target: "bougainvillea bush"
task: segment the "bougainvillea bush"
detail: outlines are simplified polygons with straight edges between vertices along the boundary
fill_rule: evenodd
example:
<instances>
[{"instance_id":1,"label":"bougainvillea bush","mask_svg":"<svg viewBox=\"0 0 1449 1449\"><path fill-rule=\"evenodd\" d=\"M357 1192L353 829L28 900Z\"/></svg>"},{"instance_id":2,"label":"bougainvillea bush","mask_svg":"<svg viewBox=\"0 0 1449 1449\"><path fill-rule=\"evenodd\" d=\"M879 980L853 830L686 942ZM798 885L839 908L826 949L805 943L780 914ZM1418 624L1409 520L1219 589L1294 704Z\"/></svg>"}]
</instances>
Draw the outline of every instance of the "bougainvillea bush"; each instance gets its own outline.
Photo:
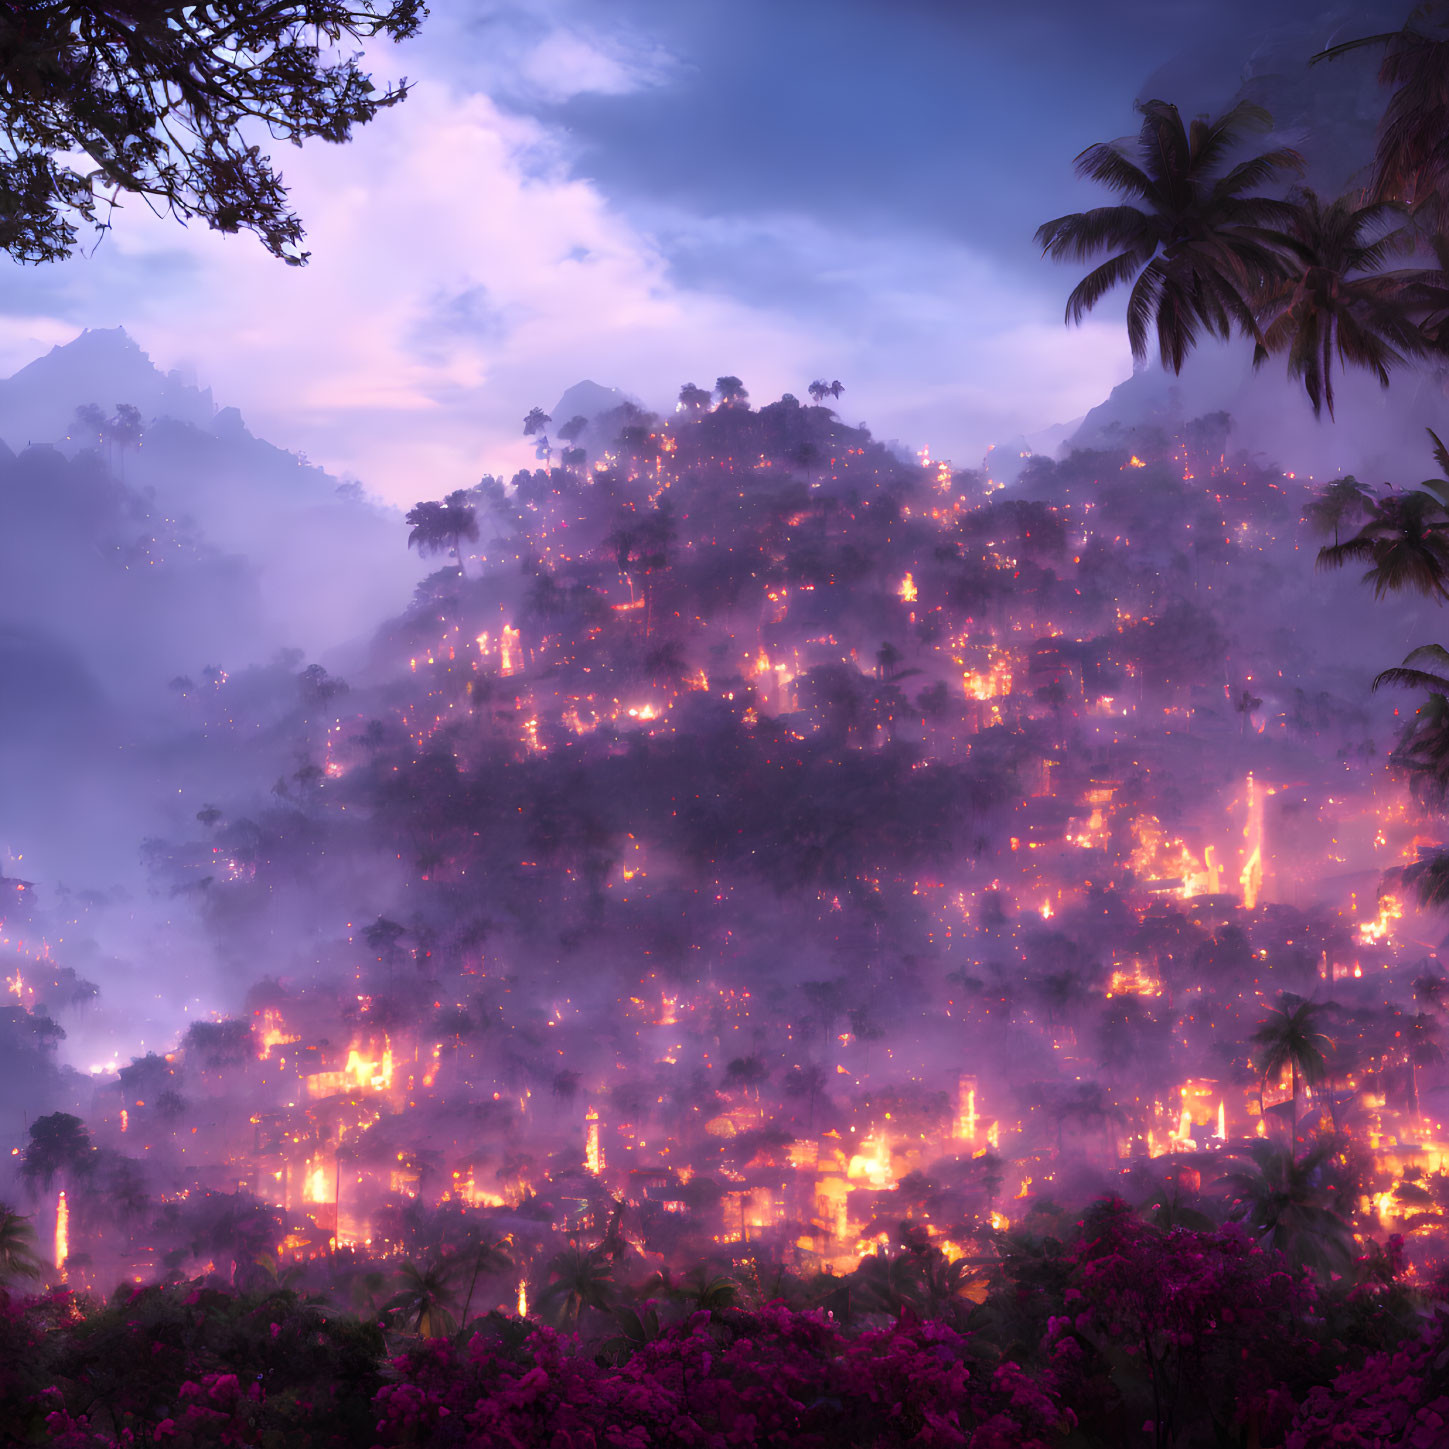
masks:
<instances>
[{"instance_id":1,"label":"bougainvillea bush","mask_svg":"<svg viewBox=\"0 0 1449 1449\"><path fill-rule=\"evenodd\" d=\"M830 1278L815 1308L797 1279L792 1307L781 1301L706 1308L643 1296L585 1321L582 1335L492 1313L444 1339L398 1333L280 1287L244 1294L200 1283L120 1289L102 1306L62 1293L27 1298L0 1296L0 1447L221 1449L683 1449L770 1445L801 1449L1195 1449L1204 1445L1259 1449L1449 1445L1449 1315L1432 1292L1406 1283L1400 1244L1368 1252L1349 1275L1316 1278L1236 1229L1164 1230L1113 1201L1006 1241L983 1302L962 1295L943 1305L910 1292L937 1250L917 1242L900 1261L871 1260L858 1278L906 1285L894 1305L836 1319L827 1303L854 1301Z\"/></svg>"},{"instance_id":2,"label":"bougainvillea bush","mask_svg":"<svg viewBox=\"0 0 1449 1449\"><path fill-rule=\"evenodd\" d=\"M1311 1389L1295 1416L1285 1449L1315 1449L1326 1444L1341 1449L1376 1449L1389 1445L1412 1449L1440 1449L1449 1444L1449 1315L1440 1309L1429 1322L1423 1334L1392 1351L1373 1354L1360 1366L1342 1371L1331 1384Z\"/></svg>"},{"instance_id":3,"label":"bougainvillea bush","mask_svg":"<svg viewBox=\"0 0 1449 1449\"><path fill-rule=\"evenodd\" d=\"M1049 1375L1030 1375L1012 1362L992 1362L975 1352L970 1338L941 1323L911 1318L848 1337L821 1312L794 1312L776 1303L755 1311L701 1311L640 1348L621 1366L602 1366L548 1329L539 1329L520 1346L480 1335L459 1351L446 1341L430 1341L393 1362L399 1379L378 1394L378 1441L386 1446L545 1445L566 1449L645 1449L656 1445L715 1446L786 1445L809 1449L854 1445L978 1446L982 1449L1031 1449L1061 1442L1074 1418L1057 1398Z\"/></svg>"},{"instance_id":4,"label":"bougainvillea bush","mask_svg":"<svg viewBox=\"0 0 1449 1449\"><path fill-rule=\"evenodd\" d=\"M15 1380L9 1422L25 1426L11 1442L55 1444L67 1449L107 1449L121 1445L272 1445L314 1449L370 1443L370 1401L381 1382L382 1333L378 1327L301 1300L289 1291L243 1295L190 1283L182 1286L121 1287L104 1307L83 1314L74 1301L40 1300L6 1312L41 1326L33 1372L0 1369L0 1393Z\"/></svg>"}]
</instances>

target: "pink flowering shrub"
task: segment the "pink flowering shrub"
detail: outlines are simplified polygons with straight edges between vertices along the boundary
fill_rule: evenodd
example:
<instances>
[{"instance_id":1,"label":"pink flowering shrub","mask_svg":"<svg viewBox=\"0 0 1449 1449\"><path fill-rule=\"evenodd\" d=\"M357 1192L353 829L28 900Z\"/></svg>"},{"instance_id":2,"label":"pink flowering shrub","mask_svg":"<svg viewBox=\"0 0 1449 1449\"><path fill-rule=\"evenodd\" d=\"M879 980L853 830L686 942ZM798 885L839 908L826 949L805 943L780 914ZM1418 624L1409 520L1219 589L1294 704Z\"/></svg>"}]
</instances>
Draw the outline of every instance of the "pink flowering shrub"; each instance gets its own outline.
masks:
<instances>
[{"instance_id":1,"label":"pink flowering shrub","mask_svg":"<svg viewBox=\"0 0 1449 1449\"><path fill-rule=\"evenodd\" d=\"M428 1343L394 1361L398 1378L376 1397L378 1441L384 1446L545 1446L549 1449L645 1449L664 1444L723 1449L727 1446L782 1445L794 1449L910 1445L931 1449L1041 1449L1060 1440L1075 1421L1057 1400L1050 1378L975 1357L970 1338L939 1322L909 1319L849 1338L825 1317L771 1304L756 1312L699 1312L644 1346L621 1366L601 1366L574 1341L539 1328L519 1350L479 1334L463 1350L441 1340Z\"/></svg>"},{"instance_id":2,"label":"pink flowering shrub","mask_svg":"<svg viewBox=\"0 0 1449 1449\"><path fill-rule=\"evenodd\" d=\"M1441 1310L1421 1337L1391 1351L1372 1355L1361 1367L1340 1372L1331 1385L1311 1388L1293 1421L1284 1449L1318 1449L1322 1445L1341 1449L1376 1449L1389 1445L1410 1449L1440 1449L1449 1444L1449 1315Z\"/></svg>"},{"instance_id":3,"label":"pink flowering shrub","mask_svg":"<svg viewBox=\"0 0 1449 1449\"><path fill-rule=\"evenodd\" d=\"M45 1367L44 1384L34 1384L23 1408L31 1442L52 1444L59 1449L121 1449L132 1444L188 1449L255 1445L270 1449L348 1449L366 1443L371 1424L370 1401L380 1381L381 1331L350 1318L337 1318L285 1291L253 1296L184 1284L180 1287L121 1288L107 1305L84 1315L75 1310L61 1332L32 1310L36 1357Z\"/></svg>"},{"instance_id":4,"label":"pink flowering shrub","mask_svg":"<svg viewBox=\"0 0 1449 1449\"><path fill-rule=\"evenodd\" d=\"M389 1360L381 1328L284 1290L245 1295L195 1284L120 1289L105 1306L81 1305L67 1293L23 1300L0 1295L0 1444L87 1449L727 1449L1193 1449L1213 1443L1285 1449L1449 1447L1449 1309L1422 1329L1423 1294L1402 1278L1399 1244L1366 1253L1354 1274L1323 1288L1237 1231L1166 1231L1138 1220L1119 1202L1101 1202L1074 1225L1053 1217L1056 1234L1013 1238L983 1304L957 1298L941 1318L919 1318L908 1302L852 1325L776 1302L752 1310L639 1304L590 1342L495 1314L452 1339L412 1340Z\"/></svg>"},{"instance_id":5,"label":"pink flowering shrub","mask_svg":"<svg viewBox=\"0 0 1449 1449\"><path fill-rule=\"evenodd\" d=\"M1313 1331L1316 1293L1309 1278L1289 1272L1279 1256L1262 1250L1235 1230L1165 1232L1141 1221L1121 1202L1103 1202L1090 1211L1056 1263L1042 1298L1057 1298L1056 1311L1048 1311L1040 1346L1065 1402L1071 1404L1084 1427L1104 1438L1123 1437L1163 1448L1205 1431L1212 1439L1233 1443L1246 1433L1266 1445L1279 1442L1294 1409L1296 1389L1314 1381L1322 1351Z\"/></svg>"}]
</instances>

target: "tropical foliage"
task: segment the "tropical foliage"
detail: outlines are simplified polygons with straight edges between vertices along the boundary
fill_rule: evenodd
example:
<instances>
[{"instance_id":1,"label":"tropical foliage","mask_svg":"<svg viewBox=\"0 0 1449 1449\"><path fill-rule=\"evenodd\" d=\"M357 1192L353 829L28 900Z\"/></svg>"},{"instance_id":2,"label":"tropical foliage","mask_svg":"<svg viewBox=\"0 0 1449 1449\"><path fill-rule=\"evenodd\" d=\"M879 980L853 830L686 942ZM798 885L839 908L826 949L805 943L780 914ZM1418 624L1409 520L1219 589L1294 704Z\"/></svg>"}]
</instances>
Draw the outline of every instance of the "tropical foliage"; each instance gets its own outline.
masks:
<instances>
[{"instance_id":1,"label":"tropical foliage","mask_svg":"<svg viewBox=\"0 0 1449 1449\"><path fill-rule=\"evenodd\" d=\"M1271 354L1285 354L1290 375L1302 381L1316 415L1324 408L1334 416L1334 362L1368 371L1387 388L1391 370L1428 350L1428 339L1415 322L1404 275L1384 271L1388 258L1413 246L1399 209L1386 202L1360 206L1351 198L1337 198L1325 204L1309 189L1291 197L1292 210L1280 232L1279 244L1289 259L1290 271L1275 281L1269 279L1256 295L1255 304L1262 333L1254 358L1257 366Z\"/></svg>"},{"instance_id":2,"label":"tropical foliage","mask_svg":"<svg viewBox=\"0 0 1449 1449\"><path fill-rule=\"evenodd\" d=\"M1387 387L1392 370L1417 359L1441 360L1449 340L1449 70L1449 14L1441 3L1419 4L1401 30L1347 40L1312 57L1317 63L1370 47L1383 50L1379 80L1388 93L1366 186L1326 200L1309 189L1282 191L1285 181L1306 164L1297 151L1281 146L1247 155L1248 136L1272 128L1269 113L1243 101L1217 117L1184 121L1175 105L1157 98L1139 104L1142 122L1135 147L1123 141L1095 144L1076 157L1076 173L1119 194L1121 202L1048 221L1035 234L1045 254L1057 260L1097 263L1067 299L1066 321L1077 324L1109 291L1128 284L1127 328L1134 358L1145 361L1154 329L1162 366L1179 373L1189 353L1207 337L1226 339L1235 332L1253 339L1255 366L1276 354L1303 386L1315 414L1335 411L1334 374L1340 368L1361 368ZM1412 259L1395 270L1387 265L1396 255Z\"/></svg>"},{"instance_id":3,"label":"tropical foliage","mask_svg":"<svg viewBox=\"0 0 1449 1449\"><path fill-rule=\"evenodd\" d=\"M1438 1369L1449 1318L1406 1287L1397 1239L1320 1282L1239 1228L1163 1229L1140 1220L1121 1201L1102 1200L1075 1221L1047 1212L999 1243L987 1281L969 1297L944 1280L939 1300L928 1291L932 1251L922 1243L864 1262L852 1279L877 1285L845 1317L824 1305L841 1301L841 1280L762 1274L759 1293L701 1271L676 1288L652 1279L596 1321L582 1336L493 1312L456 1329L439 1319L388 1331L282 1288L238 1294L194 1283L120 1290L103 1306L61 1292L25 1299L0 1296L0 1421L23 1443L93 1449L135 1444L270 1446L624 1445L963 1446L974 1449L1259 1443L1431 1444L1446 1415Z\"/></svg>"},{"instance_id":4,"label":"tropical foliage","mask_svg":"<svg viewBox=\"0 0 1449 1449\"><path fill-rule=\"evenodd\" d=\"M1162 365L1178 372L1203 333L1227 339L1235 330L1260 338L1251 298L1289 274L1281 228L1293 215L1288 203L1258 194L1264 186L1302 166L1301 157L1289 148L1276 148L1230 165L1228 160L1248 130L1268 127L1268 114L1244 102L1213 120L1183 121L1175 105L1155 99L1141 105L1143 120L1134 158L1121 142L1092 145L1077 158L1076 171L1125 197L1124 203L1057 218L1040 226L1035 237L1048 256L1085 262L1103 251L1112 254L1077 285L1067 302L1067 321L1077 323L1114 287L1129 284L1128 331L1134 358L1144 361L1154 327Z\"/></svg>"}]
</instances>

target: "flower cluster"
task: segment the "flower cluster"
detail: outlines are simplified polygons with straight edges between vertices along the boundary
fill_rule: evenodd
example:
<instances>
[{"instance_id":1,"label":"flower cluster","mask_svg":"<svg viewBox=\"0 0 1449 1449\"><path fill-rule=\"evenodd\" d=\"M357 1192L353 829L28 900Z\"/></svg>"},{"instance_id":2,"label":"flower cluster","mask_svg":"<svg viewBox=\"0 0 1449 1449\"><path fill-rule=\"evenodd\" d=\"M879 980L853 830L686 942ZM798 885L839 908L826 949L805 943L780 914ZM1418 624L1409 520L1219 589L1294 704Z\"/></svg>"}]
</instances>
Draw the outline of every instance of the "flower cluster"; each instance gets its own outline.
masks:
<instances>
[{"instance_id":1,"label":"flower cluster","mask_svg":"<svg viewBox=\"0 0 1449 1449\"><path fill-rule=\"evenodd\" d=\"M978 1355L970 1337L938 1322L910 1318L850 1337L827 1317L770 1304L756 1311L700 1311L643 1346L620 1366L601 1363L572 1340L540 1328L519 1345L480 1333L461 1352L445 1341L429 1341L393 1363L399 1379L379 1392L377 1434L385 1447L479 1444L558 1449L639 1449L676 1444L711 1449L772 1444L824 1449L838 1445L913 1445L928 1449L1044 1449L1075 1423L1058 1400L1050 1377Z\"/></svg>"},{"instance_id":2,"label":"flower cluster","mask_svg":"<svg viewBox=\"0 0 1449 1449\"><path fill-rule=\"evenodd\" d=\"M1438 1449L1449 1441L1449 1316L1441 1310L1421 1337L1392 1351L1371 1355L1361 1367L1340 1372L1331 1385L1312 1388L1293 1421L1284 1449L1315 1449L1322 1444L1347 1449L1375 1449L1387 1443L1409 1449Z\"/></svg>"},{"instance_id":3,"label":"flower cluster","mask_svg":"<svg viewBox=\"0 0 1449 1449\"><path fill-rule=\"evenodd\" d=\"M1066 1444L1174 1449L1202 1443L1430 1449L1449 1442L1449 1308L1424 1325L1425 1296L1402 1280L1396 1243L1340 1281L1317 1282L1238 1230L1166 1230L1141 1221L1118 1201L1102 1201L1075 1223L1060 1214L1049 1232L1010 1237L982 1303L959 1296L939 1318L904 1300L891 1316L877 1306L851 1319L781 1301L702 1308L674 1300L596 1311L583 1337L492 1312L449 1338L385 1337L381 1327L279 1289L244 1295L195 1284L118 1290L108 1305L84 1307L66 1293L22 1301L0 1294L0 1423L7 1442L68 1449L726 1449L1062 1449Z\"/></svg>"}]
</instances>

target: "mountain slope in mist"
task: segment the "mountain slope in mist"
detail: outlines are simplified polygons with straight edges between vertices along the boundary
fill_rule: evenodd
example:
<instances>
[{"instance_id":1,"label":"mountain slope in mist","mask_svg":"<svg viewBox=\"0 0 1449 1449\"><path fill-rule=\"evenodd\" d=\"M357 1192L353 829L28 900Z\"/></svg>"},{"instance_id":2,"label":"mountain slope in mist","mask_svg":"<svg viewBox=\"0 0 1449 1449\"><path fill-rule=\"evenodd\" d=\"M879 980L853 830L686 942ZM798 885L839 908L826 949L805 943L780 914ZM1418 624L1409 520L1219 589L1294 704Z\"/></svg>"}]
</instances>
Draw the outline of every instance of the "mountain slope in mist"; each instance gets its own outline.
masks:
<instances>
[{"instance_id":1,"label":"mountain slope in mist","mask_svg":"<svg viewBox=\"0 0 1449 1449\"><path fill-rule=\"evenodd\" d=\"M403 604L419 571L397 515L300 458L250 434L234 408L218 409L210 393L177 373L163 374L123 330L88 331L0 383L0 558L0 847L43 876L107 888L136 877L140 839L173 823L163 804L187 806L185 771L216 747L185 713L185 700L209 680L267 665L287 649L298 659L345 647ZM175 747L177 731L194 736L185 750Z\"/></svg>"},{"instance_id":2,"label":"mountain slope in mist","mask_svg":"<svg viewBox=\"0 0 1449 1449\"><path fill-rule=\"evenodd\" d=\"M395 607L416 578L416 568L395 548L398 513L369 499L357 482L342 482L297 455L251 434L235 407L218 407L211 394L181 372L162 373L123 328L88 330L0 382L0 436L15 448L46 444L73 458L92 449L121 483L147 498L162 517L202 538L215 551L243 557L262 601L248 624L257 650L296 645L314 652L366 633ZM319 559L330 554L347 559L345 569L319 569ZM118 424L125 408L139 413L134 430Z\"/></svg>"}]
</instances>

